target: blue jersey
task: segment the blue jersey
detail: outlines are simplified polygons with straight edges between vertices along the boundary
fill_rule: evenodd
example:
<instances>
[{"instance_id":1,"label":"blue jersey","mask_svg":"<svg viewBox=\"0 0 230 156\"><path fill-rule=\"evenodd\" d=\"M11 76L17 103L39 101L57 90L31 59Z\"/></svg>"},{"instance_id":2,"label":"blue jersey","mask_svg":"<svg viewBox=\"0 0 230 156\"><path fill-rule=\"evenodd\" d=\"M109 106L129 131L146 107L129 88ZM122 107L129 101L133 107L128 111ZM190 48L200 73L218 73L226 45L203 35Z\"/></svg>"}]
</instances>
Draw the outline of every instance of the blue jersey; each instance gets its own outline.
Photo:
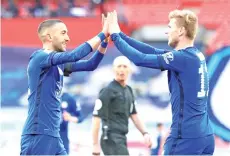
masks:
<instances>
[{"instance_id":1,"label":"blue jersey","mask_svg":"<svg viewBox=\"0 0 230 156\"><path fill-rule=\"evenodd\" d=\"M35 52L31 55L27 70L28 74L28 97L28 101L29 105L28 111L28 115L23 131L22 135L29 134L44 134L56 137L59 137L59 130L61 119L61 105L60 107L61 99L61 93L63 85L63 78L64 74L67 75L74 71L91 70L95 69L101 60L104 55L97 51L91 59L83 61L77 61L90 53L92 49L88 43L84 43L77 48L70 52L47 52L42 49Z\"/></svg>"},{"instance_id":2,"label":"blue jersey","mask_svg":"<svg viewBox=\"0 0 230 156\"><path fill-rule=\"evenodd\" d=\"M136 65L146 67L164 70L168 70L168 83L171 96L172 114L171 136L177 138L197 138L206 136L212 134L212 130L209 119L207 109L207 103L209 87L209 83L205 57L199 50L194 47L190 47L183 49L177 51L175 50L168 52L165 50L160 50L152 47L130 38L121 33L122 34L112 34L112 39L118 50L126 56L136 64Z\"/></svg>"},{"instance_id":3,"label":"blue jersey","mask_svg":"<svg viewBox=\"0 0 230 156\"><path fill-rule=\"evenodd\" d=\"M62 100L61 105L61 109L63 113L65 111L78 118L78 123L80 123L82 121L81 116L81 108L79 104L78 104L73 96L67 93L63 93L62 97L61 98ZM60 132L67 132L68 130L68 123L70 122L63 120L62 121L60 127Z\"/></svg>"}]
</instances>

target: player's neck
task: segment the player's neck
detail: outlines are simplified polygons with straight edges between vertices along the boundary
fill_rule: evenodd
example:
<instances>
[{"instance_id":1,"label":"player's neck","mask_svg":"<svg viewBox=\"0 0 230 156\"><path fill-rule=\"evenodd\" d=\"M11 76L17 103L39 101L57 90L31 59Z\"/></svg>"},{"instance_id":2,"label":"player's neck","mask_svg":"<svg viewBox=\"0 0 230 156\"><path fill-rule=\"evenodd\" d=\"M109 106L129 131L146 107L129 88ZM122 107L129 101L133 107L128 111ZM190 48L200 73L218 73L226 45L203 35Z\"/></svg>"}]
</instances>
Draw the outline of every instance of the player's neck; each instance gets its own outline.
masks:
<instances>
[{"instance_id":1,"label":"player's neck","mask_svg":"<svg viewBox=\"0 0 230 156\"><path fill-rule=\"evenodd\" d=\"M51 44L47 43L43 43L43 48L46 52L50 52L54 51L53 46Z\"/></svg>"},{"instance_id":2,"label":"player's neck","mask_svg":"<svg viewBox=\"0 0 230 156\"><path fill-rule=\"evenodd\" d=\"M188 47L193 47L194 45L194 41L186 38L184 38L179 42L178 42L177 46L173 49L177 50L184 49Z\"/></svg>"}]
</instances>

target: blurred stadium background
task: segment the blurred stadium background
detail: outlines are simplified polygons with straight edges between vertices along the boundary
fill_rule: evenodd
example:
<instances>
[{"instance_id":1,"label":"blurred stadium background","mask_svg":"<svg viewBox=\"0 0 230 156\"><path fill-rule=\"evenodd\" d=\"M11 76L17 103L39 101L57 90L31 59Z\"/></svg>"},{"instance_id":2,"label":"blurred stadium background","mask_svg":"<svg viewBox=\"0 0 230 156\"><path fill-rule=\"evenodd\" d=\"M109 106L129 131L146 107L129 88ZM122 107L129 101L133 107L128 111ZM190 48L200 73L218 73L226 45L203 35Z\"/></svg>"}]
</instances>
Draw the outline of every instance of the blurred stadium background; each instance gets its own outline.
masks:
<instances>
[{"instance_id":1,"label":"blurred stadium background","mask_svg":"<svg viewBox=\"0 0 230 156\"><path fill-rule=\"evenodd\" d=\"M229 98L230 78L230 0L2 0L1 3L1 117L1 128L0 143L1 155L19 155L20 145L20 136L23 124L27 115L27 78L26 69L29 57L35 50L42 46L36 34L38 24L45 19L50 18L59 18L67 24L71 41L68 45L70 50L85 41L96 35L101 29L101 23L100 14L108 11L117 10L122 31L131 36L159 48L168 48L165 32L168 20L167 16L170 11L174 9L190 9L197 13L199 20L199 32L196 38L196 45L206 56L210 80L210 95L208 103L208 109L212 125L215 133L216 145L215 155L230 155L230 102ZM70 124L70 154L87 155L91 155L91 136L90 132L92 112L95 99L101 87L108 83L112 78L111 63L116 56L121 55L114 46L110 44L106 55L96 71L90 72L82 72L76 73L66 80L66 89L73 94L81 105L83 114L86 120L81 124ZM135 90L135 94L137 98L137 106L139 114L144 121L153 137L153 146L156 146L156 139L157 135L156 124L160 122L164 124L164 136L166 136L171 122L171 114L168 91L166 73L155 70L133 66L134 72L131 77L129 83ZM130 124L130 131L128 135L128 144L131 155L147 155L150 151L144 146L141 134L135 129L133 124Z\"/></svg>"}]
</instances>

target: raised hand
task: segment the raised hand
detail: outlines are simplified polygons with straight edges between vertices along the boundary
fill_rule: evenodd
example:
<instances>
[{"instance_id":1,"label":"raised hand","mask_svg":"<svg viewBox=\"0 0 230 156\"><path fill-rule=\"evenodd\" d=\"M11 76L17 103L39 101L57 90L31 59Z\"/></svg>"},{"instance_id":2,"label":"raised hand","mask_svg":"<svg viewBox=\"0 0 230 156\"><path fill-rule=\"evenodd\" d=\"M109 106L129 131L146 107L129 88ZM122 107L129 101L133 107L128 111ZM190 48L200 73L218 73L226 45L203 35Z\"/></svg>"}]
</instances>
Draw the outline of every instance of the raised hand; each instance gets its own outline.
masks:
<instances>
[{"instance_id":1,"label":"raised hand","mask_svg":"<svg viewBox=\"0 0 230 156\"><path fill-rule=\"evenodd\" d=\"M115 10L112 12L113 16L113 22L118 24L118 19L116 10Z\"/></svg>"},{"instance_id":2,"label":"raised hand","mask_svg":"<svg viewBox=\"0 0 230 156\"><path fill-rule=\"evenodd\" d=\"M107 38L109 35L109 31L108 33L109 26L107 18L103 15L105 14L102 14L102 31L105 35Z\"/></svg>"},{"instance_id":3,"label":"raised hand","mask_svg":"<svg viewBox=\"0 0 230 156\"><path fill-rule=\"evenodd\" d=\"M114 33L120 33L120 29L117 18L117 14L116 11L112 11L114 12L110 12L108 17L109 29L109 33L110 35Z\"/></svg>"}]
</instances>

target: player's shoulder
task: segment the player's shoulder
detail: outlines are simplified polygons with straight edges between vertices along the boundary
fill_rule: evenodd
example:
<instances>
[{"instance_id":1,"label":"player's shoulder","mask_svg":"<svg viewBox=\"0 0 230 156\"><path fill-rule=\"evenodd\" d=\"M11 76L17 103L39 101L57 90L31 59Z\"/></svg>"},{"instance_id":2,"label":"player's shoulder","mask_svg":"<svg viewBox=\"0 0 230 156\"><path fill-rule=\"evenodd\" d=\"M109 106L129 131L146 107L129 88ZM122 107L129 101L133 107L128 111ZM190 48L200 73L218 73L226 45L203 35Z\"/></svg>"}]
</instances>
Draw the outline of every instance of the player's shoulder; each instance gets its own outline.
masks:
<instances>
[{"instance_id":1,"label":"player's shoulder","mask_svg":"<svg viewBox=\"0 0 230 156\"><path fill-rule=\"evenodd\" d=\"M189 50L191 51L187 51L189 52L185 55L189 56L189 57L193 62L194 63L199 65L201 61L202 62L205 61L205 57L203 53L199 50L196 48L192 49Z\"/></svg>"},{"instance_id":2,"label":"player's shoulder","mask_svg":"<svg viewBox=\"0 0 230 156\"><path fill-rule=\"evenodd\" d=\"M202 52L195 47L187 47L189 48L182 49L180 50L185 57L196 58L200 56L201 55L203 55Z\"/></svg>"},{"instance_id":3,"label":"player's shoulder","mask_svg":"<svg viewBox=\"0 0 230 156\"><path fill-rule=\"evenodd\" d=\"M174 55L177 55L185 58L187 62L188 61L199 61L205 59L205 58L202 52L195 47L189 47L187 48L178 50L178 51L173 52Z\"/></svg>"},{"instance_id":4,"label":"player's shoulder","mask_svg":"<svg viewBox=\"0 0 230 156\"><path fill-rule=\"evenodd\" d=\"M44 51L46 50L40 49L38 50L37 50L31 54L33 55L30 56L30 60L35 59L43 58L49 55L49 52Z\"/></svg>"}]
</instances>

